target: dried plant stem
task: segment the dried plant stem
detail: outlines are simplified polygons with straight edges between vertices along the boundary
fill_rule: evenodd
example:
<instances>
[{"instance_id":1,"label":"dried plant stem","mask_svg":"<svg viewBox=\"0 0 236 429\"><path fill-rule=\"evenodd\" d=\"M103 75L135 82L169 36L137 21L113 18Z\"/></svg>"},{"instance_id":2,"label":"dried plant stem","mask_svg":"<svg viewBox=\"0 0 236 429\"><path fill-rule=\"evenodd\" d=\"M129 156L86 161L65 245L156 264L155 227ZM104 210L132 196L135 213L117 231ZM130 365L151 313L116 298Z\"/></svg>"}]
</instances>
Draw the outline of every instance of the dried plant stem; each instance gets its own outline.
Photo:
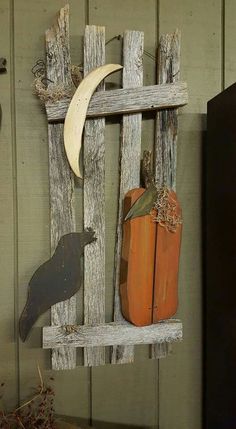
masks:
<instances>
[{"instance_id":1,"label":"dried plant stem","mask_svg":"<svg viewBox=\"0 0 236 429\"><path fill-rule=\"evenodd\" d=\"M164 187L159 187L161 188L157 188L157 196L156 201L154 207L157 211L157 212L153 217L154 220L171 232L176 232L177 228L182 222L182 218L178 211L176 200L171 197L171 192L168 188Z\"/></svg>"},{"instance_id":2,"label":"dried plant stem","mask_svg":"<svg viewBox=\"0 0 236 429\"><path fill-rule=\"evenodd\" d=\"M22 404L22 405L15 409L15 413L16 412L25 407L31 403L36 399L42 395L44 388L44 384L41 372L39 365L40 364L37 364L37 368L40 380L40 389L39 393L36 394L33 398L26 402Z\"/></svg>"},{"instance_id":3,"label":"dried plant stem","mask_svg":"<svg viewBox=\"0 0 236 429\"><path fill-rule=\"evenodd\" d=\"M17 418L18 422L23 429L26 429L21 420L19 416Z\"/></svg>"}]
</instances>

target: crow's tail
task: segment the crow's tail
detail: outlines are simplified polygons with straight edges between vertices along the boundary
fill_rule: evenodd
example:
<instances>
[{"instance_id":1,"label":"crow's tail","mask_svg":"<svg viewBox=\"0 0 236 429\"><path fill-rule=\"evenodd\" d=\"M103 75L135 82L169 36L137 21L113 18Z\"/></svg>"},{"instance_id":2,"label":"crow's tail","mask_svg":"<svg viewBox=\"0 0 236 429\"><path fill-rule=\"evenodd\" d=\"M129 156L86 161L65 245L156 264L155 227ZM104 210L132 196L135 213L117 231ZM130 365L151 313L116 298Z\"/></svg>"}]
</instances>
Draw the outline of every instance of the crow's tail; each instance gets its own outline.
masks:
<instances>
[{"instance_id":1,"label":"crow's tail","mask_svg":"<svg viewBox=\"0 0 236 429\"><path fill-rule=\"evenodd\" d=\"M27 301L27 302L19 320L19 330L20 338L24 343L32 327L36 321L38 317L38 314L36 314L34 306Z\"/></svg>"}]
</instances>

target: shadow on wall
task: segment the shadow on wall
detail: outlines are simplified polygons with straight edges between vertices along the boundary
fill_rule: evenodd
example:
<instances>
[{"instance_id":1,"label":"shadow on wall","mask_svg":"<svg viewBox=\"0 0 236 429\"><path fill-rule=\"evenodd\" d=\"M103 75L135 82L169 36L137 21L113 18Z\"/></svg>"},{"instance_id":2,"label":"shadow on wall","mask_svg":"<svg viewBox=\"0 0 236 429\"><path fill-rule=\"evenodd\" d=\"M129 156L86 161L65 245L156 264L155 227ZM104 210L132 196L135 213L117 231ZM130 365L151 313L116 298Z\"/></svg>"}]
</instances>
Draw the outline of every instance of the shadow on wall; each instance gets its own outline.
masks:
<instances>
[{"instance_id":1,"label":"shadow on wall","mask_svg":"<svg viewBox=\"0 0 236 429\"><path fill-rule=\"evenodd\" d=\"M59 429L142 429L154 429L154 426L144 426L130 425L117 423L109 422L95 421L93 422L93 426L88 426L86 420L78 418L71 418L67 416L60 416L59 418L64 421L68 422L68 426L66 425L67 426L62 425Z\"/></svg>"},{"instance_id":2,"label":"shadow on wall","mask_svg":"<svg viewBox=\"0 0 236 429\"><path fill-rule=\"evenodd\" d=\"M134 425L118 424L118 423L95 421L94 424L93 429L142 429L154 429L154 426L140 426Z\"/></svg>"}]
</instances>

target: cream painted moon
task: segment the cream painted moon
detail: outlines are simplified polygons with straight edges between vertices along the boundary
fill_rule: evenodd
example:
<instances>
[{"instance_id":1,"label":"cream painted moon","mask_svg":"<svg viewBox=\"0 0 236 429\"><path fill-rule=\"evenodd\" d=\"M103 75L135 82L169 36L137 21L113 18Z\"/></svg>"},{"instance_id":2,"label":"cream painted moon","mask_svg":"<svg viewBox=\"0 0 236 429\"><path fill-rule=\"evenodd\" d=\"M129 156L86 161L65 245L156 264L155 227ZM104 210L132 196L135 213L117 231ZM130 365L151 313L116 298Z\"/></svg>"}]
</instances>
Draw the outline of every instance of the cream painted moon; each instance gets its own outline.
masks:
<instances>
[{"instance_id":1,"label":"cream painted moon","mask_svg":"<svg viewBox=\"0 0 236 429\"><path fill-rule=\"evenodd\" d=\"M89 103L92 96L97 87L102 80L109 75L114 72L122 69L122 66L118 64L106 64L95 69L91 72L82 80L75 93L71 101L66 115L64 127L64 145L68 160L71 167L76 176L82 178L79 166L79 158L81 149L84 124L86 119L86 115Z\"/></svg>"}]
</instances>

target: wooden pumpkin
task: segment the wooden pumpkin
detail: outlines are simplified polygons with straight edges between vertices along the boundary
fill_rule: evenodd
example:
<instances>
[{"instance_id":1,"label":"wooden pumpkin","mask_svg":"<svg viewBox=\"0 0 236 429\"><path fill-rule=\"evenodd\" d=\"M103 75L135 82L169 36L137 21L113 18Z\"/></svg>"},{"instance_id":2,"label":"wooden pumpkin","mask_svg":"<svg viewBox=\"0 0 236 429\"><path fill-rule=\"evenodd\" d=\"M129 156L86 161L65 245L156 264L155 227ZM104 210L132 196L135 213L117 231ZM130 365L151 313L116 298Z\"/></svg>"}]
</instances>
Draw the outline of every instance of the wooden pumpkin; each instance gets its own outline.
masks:
<instances>
[{"instance_id":1,"label":"wooden pumpkin","mask_svg":"<svg viewBox=\"0 0 236 429\"><path fill-rule=\"evenodd\" d=\"M171 317L176 313L178 304L178 273L181 237L182 225L178 224L175 232L168 230L168 228L155 220L158 213L156 209L153 209L150 214L129 219L123 223L123 237L121 263L120 288L121 304L123 316L129 321L137 326L145 326ZM124 201L124 212L125 216L137 199L145 192L145 188L139 188L129 191L126 195ZM175 204L177 215L181 216L181 210L175 193L170 190L168 197L172 204Z\"/></svg>"}]
</instances>

